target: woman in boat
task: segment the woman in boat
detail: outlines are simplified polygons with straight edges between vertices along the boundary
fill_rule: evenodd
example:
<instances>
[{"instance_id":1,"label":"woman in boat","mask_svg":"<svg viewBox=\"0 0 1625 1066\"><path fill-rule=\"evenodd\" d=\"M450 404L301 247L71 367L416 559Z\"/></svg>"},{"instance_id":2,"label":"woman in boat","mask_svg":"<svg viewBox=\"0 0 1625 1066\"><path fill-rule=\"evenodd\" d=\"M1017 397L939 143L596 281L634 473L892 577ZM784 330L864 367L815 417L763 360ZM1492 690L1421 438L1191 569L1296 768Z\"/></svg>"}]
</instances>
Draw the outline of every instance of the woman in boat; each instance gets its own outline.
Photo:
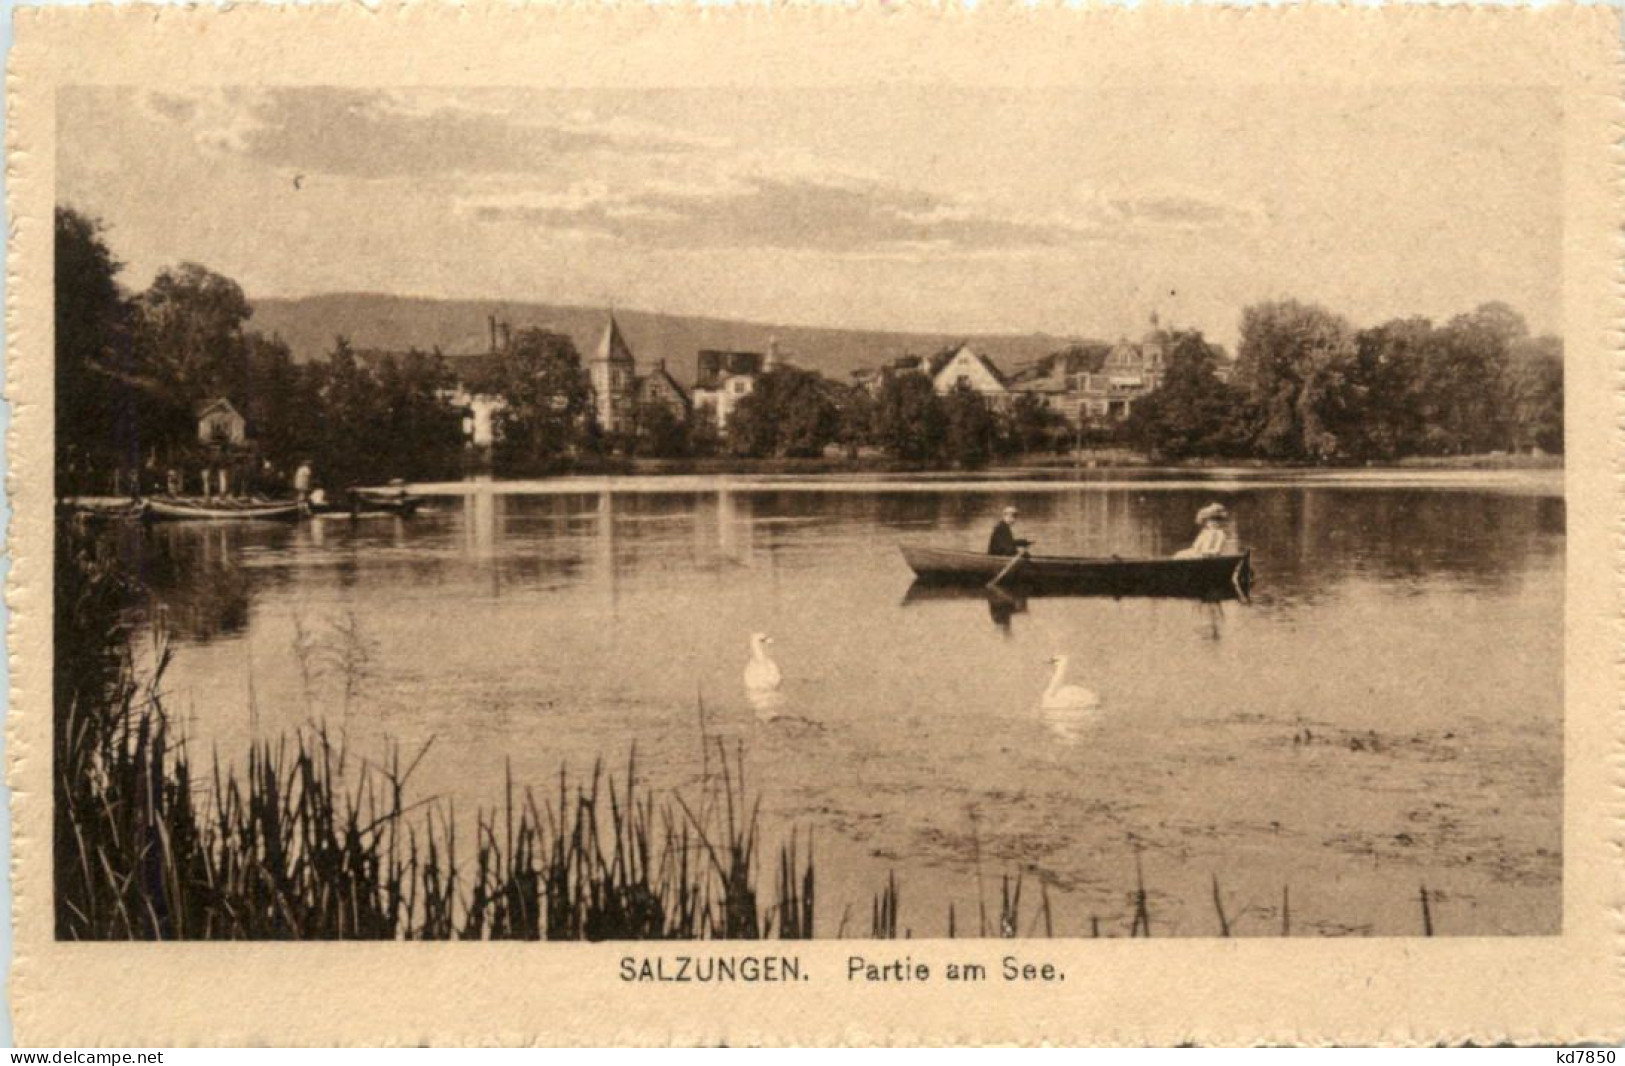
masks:
<instances>
[{"instance_id":1,"label":"woman in boat","mask_svg":"<svg viewBox=\"0 0 1625 1066\"><path fill-rule=\"evenodd\" d=\"M1223 553L1228 538L1223 524L1228 520L1227 510L1222 504L1212 503L1197 511L1196 520L1200 532L1190 547L1175 553L1175 558L1197 558L1215 556Z\"/></svg>"}]
</instances>

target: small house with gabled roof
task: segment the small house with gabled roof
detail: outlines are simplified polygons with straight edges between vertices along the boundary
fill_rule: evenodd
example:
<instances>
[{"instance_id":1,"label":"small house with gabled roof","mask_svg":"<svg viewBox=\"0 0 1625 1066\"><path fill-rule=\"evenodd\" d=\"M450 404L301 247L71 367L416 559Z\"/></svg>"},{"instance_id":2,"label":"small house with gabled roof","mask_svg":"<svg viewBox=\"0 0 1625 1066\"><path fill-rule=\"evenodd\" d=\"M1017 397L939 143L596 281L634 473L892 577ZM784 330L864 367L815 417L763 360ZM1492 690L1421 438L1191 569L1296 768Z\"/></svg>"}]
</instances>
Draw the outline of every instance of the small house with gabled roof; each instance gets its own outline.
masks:
<instances>
[{"instance_id":1,"label":"small house with gabled roof","mask_svg":"<svg viewBox=\"0 0 1625 1066\"><path fill-rule=\"evenodd\" d=\"M934 391L945 396L963 384L995 404L1002 405L1009 399L1009 391L1004 375L988 357L977 352L968 344L962 344L940 363L932 377Z\"/></svg>"},{"instance_id":2,"label":"small house with gabled roof","mask_svg":"<svg viewBox=\"0 0 1625 1066\"><path fill-rule=\"evenodd\" d=\"M241 446L247 442L246 420L227 398L214 398L200 403L195 410L197 421L199 441L206 444Z\"/></svg>"},{"instance_id":3,"label":"small house with gabled roof","mask_svg":"<svg viewBox=\"0 0 1625 1066\"><path fill-rule=\"evenodd\" d=\"M687 392L666 369L665 359L657 360L649 374L637 378L636 403L639 411L645 411L652 407L664 407L679 421L687 421L692 408L692 402Z\"/></svg>"}]
</instances>

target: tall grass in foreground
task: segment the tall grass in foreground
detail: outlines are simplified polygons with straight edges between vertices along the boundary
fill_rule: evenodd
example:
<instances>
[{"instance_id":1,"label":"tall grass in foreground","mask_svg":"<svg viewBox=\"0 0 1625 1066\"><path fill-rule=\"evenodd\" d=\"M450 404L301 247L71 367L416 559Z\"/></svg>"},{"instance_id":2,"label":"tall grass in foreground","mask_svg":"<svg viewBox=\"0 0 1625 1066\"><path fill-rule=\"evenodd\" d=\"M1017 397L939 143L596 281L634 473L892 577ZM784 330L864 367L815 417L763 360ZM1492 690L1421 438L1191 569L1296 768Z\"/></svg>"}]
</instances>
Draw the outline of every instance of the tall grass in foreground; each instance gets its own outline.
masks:
<instances>
[{"instance_id":1,"label":"tall grass in foreground","mask_svg":"<svg viewBox=\"0 0 1625 1066\"><path fill-rule=\"evenodd\" d=\"M410 781L428 746L405 758L394 748L377 764L362 762L321 727L250 745L240 769L214 761L200 769L172 731L160 688L170 653L156 630L150 668L137 669L127 619L138 591L100 544L66 527L59 533L55 571L53 811L55 925L58 939L801 939L813 937L816 893L812 838L793 833L764 864L759 800L746 787L743 752L717 741L696 796L640 790L635 751L619 779L600 764L575 784L564 771L543 797L505 777L501 805L474 813L472 839L461 839L452 805L409 798ZM1039 880L1036 907L1020 873L1000 877L996 915L983 895L979 841L976 845L978 893L975 927L962 927L949 905L947 936L1055 936L1047 882ZM871 901L870 938L910 937L895 872ZM1151 911L1137 852L1130 936L1151 936ZM1218 935L1231 936L1233 925L1216 876L1212 888ZM1436 894L1421 888L1422 929L1433 936ZM1279 933L1291 935L1290 903L1283 887ZM1103 936L1101 919L1089 916L1089 935ZM834 936L849 936L850 906Z\"/></svg>"},{"instance_id":2,"label":"tall grass in foreground","mask_svg":"<svg viewBox=\"0 0 1625 1066\"><path fill-rule=\"evenodd\" d=\"M691 800L675 794L662 801L639 789L635 753L620 780L600 766L578 784L561 771L556 789L542 798L508 778L500 807L475 812L473 839L462 839L451 805L409 799L409 779L428 748L406 759L395 749L378 766L357 761L322 727L251 745L242 767L199 766L171 729L159 686L169 657L159 634L146 677L136 668L125 617L137 591L94 543L65 530L58 543L53 772L56 933L63 939L361 938L584 939L804 938L812 936L815 892L811 842L792 837L779 850L773 894L763 894L759 805L745 785L742 753L717 744L718 766Z\"/></svg>"}]
</instances>

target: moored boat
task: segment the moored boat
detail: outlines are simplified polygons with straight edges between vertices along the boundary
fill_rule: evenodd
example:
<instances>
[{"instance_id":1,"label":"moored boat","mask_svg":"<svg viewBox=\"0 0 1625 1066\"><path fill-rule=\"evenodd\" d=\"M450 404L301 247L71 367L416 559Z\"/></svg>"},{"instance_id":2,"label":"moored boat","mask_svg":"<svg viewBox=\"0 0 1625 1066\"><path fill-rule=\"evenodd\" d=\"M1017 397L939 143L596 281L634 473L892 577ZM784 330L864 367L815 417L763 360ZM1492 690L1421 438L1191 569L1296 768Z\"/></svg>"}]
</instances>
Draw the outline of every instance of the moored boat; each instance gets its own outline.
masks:
<instances>
[{"instance_id":1,"label":"moored boat","mask_svg":"<svg viewBox=\"0 0 1625 1066\"><path fill-rule=\"evenodd\" d=\"M347 502L327 501L319 504L308 500L305 506L306 513L312 516L358 517L376 515L393 515L403 517L411 517L423 503L425 498L420 496L374 495L359 492L352 494Z\"/></svg>"},{"instance_id":2,"label":"moored boat","mask_svg":"<svg viewBox=\"0 0 1625 1066\"><path fill-rule=\"evenodd\" d=\"M62 498L58 504L60 513L91 521L110 521L140 516L142 510L141 501L126 497L102 497L81 496Z\"/></svg>"},{"instance_id":3,"label":"moored boat","mask_svg":"<svg viewBox=\"0 0 1625 1066\"><path fill-rule=\"evenodd\" d=\"M426 497L410 494L406 491L405 482L400 479L394 479L385 488L355 488L351 490L352 501L361 508L361 513L393 513L409 518L423 503Z\"/></svg>"},{"instance_id":4,"label":"moored boat","mask_svg":"<svg viewBox=\"0 0 1625 1066\"><path fill-rule=\"evenodd\" d=\"M1197 597L1236 595L1246 597L1252 584L1251 552L1192 558L1079 557L1028 555L1016 561L1012 557L904 544L900 549L919 582L926 585L981 587L999 577L997 586L1032 593L1132 596L1139 595Z\"/></svg>"},{"instance_id":5,"label":"moored boat","mask_svg":"<svg viewBox=\"0 0 1625 1066\"><path fill-rule=\"evenodd\" d=\"M279 500L158 496L151 496L143 501L142 517L154 521L168 521L279 520L294 520L300 516L300 503L294 500Z\"/></svg>"}]
</instances>

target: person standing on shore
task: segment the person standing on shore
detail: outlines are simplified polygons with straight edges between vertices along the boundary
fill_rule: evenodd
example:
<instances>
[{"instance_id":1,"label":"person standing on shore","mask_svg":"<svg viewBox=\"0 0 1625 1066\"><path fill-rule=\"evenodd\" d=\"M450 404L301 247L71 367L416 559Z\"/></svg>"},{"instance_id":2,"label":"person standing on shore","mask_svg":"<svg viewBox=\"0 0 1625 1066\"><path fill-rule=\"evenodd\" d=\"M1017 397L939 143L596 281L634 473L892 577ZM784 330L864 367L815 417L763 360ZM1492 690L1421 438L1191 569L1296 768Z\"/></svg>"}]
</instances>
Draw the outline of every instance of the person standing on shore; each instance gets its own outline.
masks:
<instances>
[{"instance_id":1,"label":"person standing on shore","mask_svg":"<svg viewBox=\"0 0 1625 1066\"><path fill-rule=\"evenodd\" d=\"M1019 514L1015 506L1005 506L1001 519L994 527L988 545L987 554L997 556L1014 556L1030 546L1032 541L1015 537L1013 526Z\"/></svg>"},{"instance_id":2,"label":"person standing on shore","mask_svg":"<svg viewBox=\"0 0 1625 1066\"><path fill-rule=\"evenodd\" d=\"M302 459L294 474L294 488L297 499L302 502L306 500L310 494L312 483L312 471L310 459Z\"/></svg>"}]
</instances>

